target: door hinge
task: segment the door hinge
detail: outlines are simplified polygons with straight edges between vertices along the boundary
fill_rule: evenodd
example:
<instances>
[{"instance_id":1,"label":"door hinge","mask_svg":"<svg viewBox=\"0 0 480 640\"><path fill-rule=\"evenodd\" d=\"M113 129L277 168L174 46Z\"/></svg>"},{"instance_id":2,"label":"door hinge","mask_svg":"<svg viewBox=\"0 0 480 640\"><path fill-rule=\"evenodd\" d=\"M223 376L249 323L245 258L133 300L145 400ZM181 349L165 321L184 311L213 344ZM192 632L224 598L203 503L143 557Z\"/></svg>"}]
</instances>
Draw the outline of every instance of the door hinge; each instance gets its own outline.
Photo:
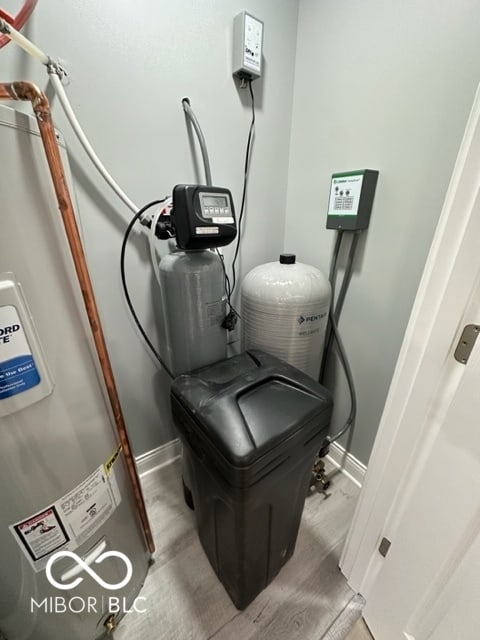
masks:
<instances>
[{"instance_id":1,"label":"door hinge","mask_svg":"<svg viewBox=\"0 0 480 640\"><path fill-rule=\"evenodd\" d=\"M467 363L476 341L478 335L480 331L480 325L474 324L469 324L464 327L456 348L454 354L455 359L462 364L466 364Z\"/></svg>"},{"instance_id":2,"label":"door hinge","mask_svg":"<svg viewBox=\"0 0 480 640\"><path fill-rule=\"evenodd\" d=\"M386 556L389 550L392 542L385 537L383 537L379 546L378 550L380 554L384 557Z\"/></svg>"}]
</instances>

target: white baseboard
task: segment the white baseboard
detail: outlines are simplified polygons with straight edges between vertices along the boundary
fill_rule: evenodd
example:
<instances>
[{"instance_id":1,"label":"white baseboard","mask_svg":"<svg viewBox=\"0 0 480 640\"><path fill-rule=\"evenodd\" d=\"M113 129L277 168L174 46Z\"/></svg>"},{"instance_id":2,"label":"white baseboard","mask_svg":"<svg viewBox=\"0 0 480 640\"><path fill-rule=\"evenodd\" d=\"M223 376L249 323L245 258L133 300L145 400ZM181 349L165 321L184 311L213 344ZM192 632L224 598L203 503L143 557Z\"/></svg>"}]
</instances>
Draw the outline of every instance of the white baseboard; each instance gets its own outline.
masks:
<instances>
[{"instance_id":1,"label":"white baseboard","mask_svg":"<svg viewBox=\"0 0 480 640\"><path fill-rule=\"evenodd\" d=\"M366 471L366 466L345 450L342 446L335 442L330 445L330 451L327 457L334 466L336 467L358 486L361 487L363 482Z\"/></svg>"},{"instance_id":2,"label":"white baseboard","mask_svg":"<svg viewBox=\"0 0 480 640\"><path fill-rule=\"evenodd\" d=\"M175 439L136 458L136 462L139 475L142 477L173 462L181 456L181 443L179 439ZM330 451L327 457L331 463L354 482L357 486L361 487L366 471L366 466L345 450L342 446L337 443L330 444Z\"/></svg>"},{"instance_id":3,"label":"white baseboard","mask_svg":"<svg viewBox=\"0 0 480 640\"><path fill-rule=\"evenodd\" d=\"M136 458L137 469L140 477L143 477L148 474L171 463L180 457L181 453L181 444L179 439L175 439L157 448L147 452Z\"/></svg>"}]
</instances>

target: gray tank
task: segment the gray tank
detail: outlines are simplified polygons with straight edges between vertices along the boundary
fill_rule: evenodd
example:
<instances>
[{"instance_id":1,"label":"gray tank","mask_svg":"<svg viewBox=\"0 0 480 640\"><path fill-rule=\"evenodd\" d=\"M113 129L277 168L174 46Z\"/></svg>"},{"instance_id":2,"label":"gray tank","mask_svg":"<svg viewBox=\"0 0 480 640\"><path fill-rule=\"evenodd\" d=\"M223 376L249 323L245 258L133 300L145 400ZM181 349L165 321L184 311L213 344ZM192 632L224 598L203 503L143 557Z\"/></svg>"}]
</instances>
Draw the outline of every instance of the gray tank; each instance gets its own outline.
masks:
<instances>
[{"instance_id":1,"label":"gray tank","mask_svg":"<svg viewBox=\"0 0 480 640\"><path fill-rule=\"evenodd\" d=\"M210 251L190 251L174 250L160 261L160 274L170 366L175 376L226 358L227 352L227 331L221 326L226 314L226 302L224 292L224 275L221 260L216 254Z\"/></svg>"}]
</instances>

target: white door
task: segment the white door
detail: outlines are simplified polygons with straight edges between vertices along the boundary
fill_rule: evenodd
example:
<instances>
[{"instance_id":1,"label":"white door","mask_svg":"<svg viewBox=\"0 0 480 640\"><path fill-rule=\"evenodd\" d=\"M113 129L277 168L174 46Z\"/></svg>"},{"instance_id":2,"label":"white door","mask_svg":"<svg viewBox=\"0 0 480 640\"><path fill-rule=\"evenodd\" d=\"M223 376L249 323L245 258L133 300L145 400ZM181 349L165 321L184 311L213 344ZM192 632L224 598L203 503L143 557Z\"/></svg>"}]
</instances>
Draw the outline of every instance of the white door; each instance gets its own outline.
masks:
<instances>
[{"instance_id":1,"label":"white door","mask_svg":"<svg viewBox=\"0 0 480 640\"><path fill-rule=\"evenodd\" d=\"M445 364L445 370L428 417L429 426L417 451L418 458L406 472L411 475L397 480L405 485L405 493L398 497L390 518L383 529L392 544L368 595L364 616L376 640L413 639L417 640L440 639L478 640L480 632L480 338L466 365L458 363L452 355ZM480 325L480 303L470 317ZM480 288L476 297L480 302Z\"/></svg>"},{"instance_id":2,"label":"white door","mask_svg":"<svg viewBox=\"0 0 480 640\"><path fill-rule=\"evenodd\" d=\"M367 599L364 616L376 640L475 640L480 637L480 337L476 343L466 365L456 361L454 354L465 324L480 324L480 96L476 98L414 307L385 408L361 497L340 565L351 586ZM383 537L391 543L385 558L378 550Z\"/></svg>"}]
</instances>

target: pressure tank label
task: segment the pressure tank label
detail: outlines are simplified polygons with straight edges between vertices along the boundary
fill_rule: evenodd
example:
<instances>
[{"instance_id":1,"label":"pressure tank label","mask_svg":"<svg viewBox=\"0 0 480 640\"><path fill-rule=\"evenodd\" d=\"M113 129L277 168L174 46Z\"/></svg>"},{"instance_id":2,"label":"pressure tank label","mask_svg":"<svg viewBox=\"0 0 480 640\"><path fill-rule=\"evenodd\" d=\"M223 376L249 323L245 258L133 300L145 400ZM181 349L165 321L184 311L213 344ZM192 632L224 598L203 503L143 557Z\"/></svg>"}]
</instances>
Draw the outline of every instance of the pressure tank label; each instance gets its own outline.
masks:
<instances>
[{"instance_id":1,"label":"pressure tank label","mask_svg":"<svg viewBox=\"0 0 480 640\"><path fill-rule=\"evenodd\" d=\"M0 306L0 400L10 397L28 390L40 383L40 377L16 309L13 305Z\"/></svg>"}]
</instances>

